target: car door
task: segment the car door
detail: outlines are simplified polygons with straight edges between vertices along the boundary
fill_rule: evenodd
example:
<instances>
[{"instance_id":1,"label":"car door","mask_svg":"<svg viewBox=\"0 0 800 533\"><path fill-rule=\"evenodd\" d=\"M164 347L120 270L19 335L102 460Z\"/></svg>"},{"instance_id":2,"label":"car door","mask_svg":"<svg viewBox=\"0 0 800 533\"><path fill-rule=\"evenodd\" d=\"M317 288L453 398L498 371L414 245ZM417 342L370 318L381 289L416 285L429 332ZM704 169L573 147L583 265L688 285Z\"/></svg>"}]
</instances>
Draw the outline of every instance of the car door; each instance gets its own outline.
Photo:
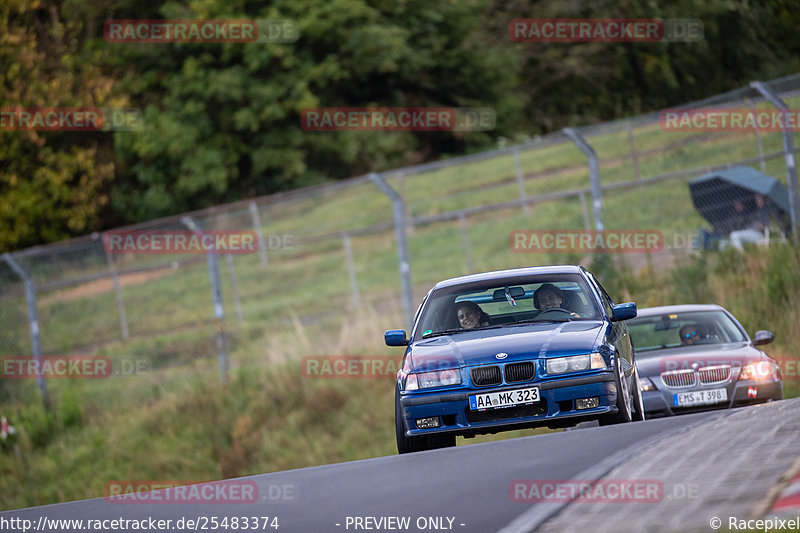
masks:
<instances>
[{"instance_id":1,"label":"car door","mask_svg":"<svg viewBox=\"0 0 800 533\"><path fill-rule=\"evenodd\" d=\"M625 376L630 377L635 363L634 354L630 337L629 338L628 329L625 321L612 322L607 334L606 341L616 347L616 352L619 356ZM613 301L600 283L590 273L590 278L597 289L601 303L607 315L610 319L612 315Z\"/></svg>"}]
</instances>

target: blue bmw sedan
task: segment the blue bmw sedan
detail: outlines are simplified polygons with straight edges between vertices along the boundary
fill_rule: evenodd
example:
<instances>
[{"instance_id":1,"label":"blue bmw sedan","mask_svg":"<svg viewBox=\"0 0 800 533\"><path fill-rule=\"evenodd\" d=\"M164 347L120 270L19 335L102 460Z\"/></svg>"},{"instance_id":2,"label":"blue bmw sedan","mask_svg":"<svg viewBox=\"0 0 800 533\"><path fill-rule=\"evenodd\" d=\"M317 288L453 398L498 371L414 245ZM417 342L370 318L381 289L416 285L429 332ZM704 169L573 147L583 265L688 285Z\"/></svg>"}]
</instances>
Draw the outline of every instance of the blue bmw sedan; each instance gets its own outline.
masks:
<instances>
[{"instance_id":1,"label":"blue bmw sedan","mask_svg":"<svg viewBox=\"0 0 800 533\"><path fill-rule=\"evenodd\" d=\"M430 290L417 312L410 338L403 329L386 331L384 340L388 346L406 346L402 367L398 370L395 409L396 433L399 454L455 445L455 437L542 426L554 428L571 426L587 420L598 420L604 425L645 419L634 353L624 320L636 317L635 303L615 304L591 272L579 266L545 266L489 272L440 281Z\"/></svg>"}]
</instances>

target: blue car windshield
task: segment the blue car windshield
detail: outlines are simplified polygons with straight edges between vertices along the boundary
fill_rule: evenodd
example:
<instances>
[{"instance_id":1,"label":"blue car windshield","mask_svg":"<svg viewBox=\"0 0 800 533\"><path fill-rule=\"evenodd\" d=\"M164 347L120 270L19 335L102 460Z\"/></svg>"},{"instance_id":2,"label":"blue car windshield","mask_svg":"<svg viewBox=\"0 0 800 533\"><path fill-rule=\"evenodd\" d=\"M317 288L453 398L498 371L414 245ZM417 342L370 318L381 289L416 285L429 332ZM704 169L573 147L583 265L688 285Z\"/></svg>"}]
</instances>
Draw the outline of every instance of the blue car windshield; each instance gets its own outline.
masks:
<instances>
[{"instance_id":1,"label":"blue car windshield","mask_svg":"<svg viewBox=\"0 0 800 533\"><path fill-rule=\"evenodd\" d=\"M561 275L532 276L476 282L437 289L428 299L419 319L420 326L416 329L415 339L445 334L452 334L482 328L493 328L533 322L559 322L575 320L599 319L602 315L594 297L583 277L575 274Z\"/></svg>"},{"instance_id":2,"label":"blue car windshield","mask_svg":"<svg viewBox=\"0 0 800 533\"><path fill-rule=\"evenodd\" d=\"M654 352L646 355L657 355L657 351L662 349L694 346L694 345L742 342L746 340L744 334L730 318L727 314L721 311L696 311L692 312L675 312L652 316L639 317L627 321L628 329L636 353Z\"/></svg>"}]
</instances>

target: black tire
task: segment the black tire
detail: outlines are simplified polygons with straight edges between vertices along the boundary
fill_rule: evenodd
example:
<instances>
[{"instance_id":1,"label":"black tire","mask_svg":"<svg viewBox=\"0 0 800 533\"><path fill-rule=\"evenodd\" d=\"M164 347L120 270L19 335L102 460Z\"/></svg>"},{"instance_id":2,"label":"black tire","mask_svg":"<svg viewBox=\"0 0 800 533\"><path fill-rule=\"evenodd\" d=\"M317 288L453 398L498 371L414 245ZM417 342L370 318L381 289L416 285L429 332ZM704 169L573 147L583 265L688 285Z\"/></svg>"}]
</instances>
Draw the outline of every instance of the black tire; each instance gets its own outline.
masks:
<instances>
[{"instance_id":1,"label":"black tire","mask_svg":"<svg viewBox=\"0 0 800 533\"><path fill-rule=\"evenodd\" d=\"M631 422L633 417L633 400L627 381L622 373L621 363L619 359L616 362L615 380L617 391L617 402L616 400L617 413L611 413L600 416L598 420L600 425L604 426L617 424Z\"/></svg>"},{"instance_id":2,"label":"black tire","mask_svg":"<svg viewBox=\"0 0 800 533\"><path fill-rule=\"evenodd\" d=\"M398 453L403 454L441 448L452 447L456 445L456 437L452 434L447 434L412 437L406 437L401 408L399 390L396 389L395 410L396 437Z\"/></svg>"},{"instance_id":3,"label":"black tire","mask_svg":"<svg viewBox=\"0 0 800 533\"><path fill-rule=\"evenodd\" d=\"M633 394L633 404L634 412L633 421L644 421L646 418L640 386L640 382L638 372L638 368L634 368L634 381L633 385L634 389Z\"/></svg>"}]
</instances>

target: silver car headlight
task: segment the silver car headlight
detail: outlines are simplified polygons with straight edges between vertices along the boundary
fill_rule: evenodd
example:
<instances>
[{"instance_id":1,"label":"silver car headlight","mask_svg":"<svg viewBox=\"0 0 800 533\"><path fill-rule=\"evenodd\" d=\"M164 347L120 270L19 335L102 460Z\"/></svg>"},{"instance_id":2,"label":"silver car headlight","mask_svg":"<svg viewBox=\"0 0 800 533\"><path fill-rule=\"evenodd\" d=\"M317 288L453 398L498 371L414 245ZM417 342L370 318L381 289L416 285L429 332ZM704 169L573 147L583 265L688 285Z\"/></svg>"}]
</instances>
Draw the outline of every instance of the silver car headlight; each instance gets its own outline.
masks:
<instances>
[{"instance_id":1,"label":"silver car headlight","mask_svg":"<svg viewBox=\"0 0 800 533\"><path fill-rule=\"evenodd\" d=\"M775 379L779 374L779 367L776 365L769 361L760 361L751 363L743 367L738 378L741 381L749 380L762 381Z\"/></svg>"},{"instance_id":2,"label":"silver car headlight","mask_svg":"<svg viewBox=\"0 0 800 533\"><path fill-rule=\"evenodd\" d=\"M607 368L605 361L599 353L592 353L583 355L546 359L546 374L558 374L588 370L592 369L603 369Z\"/></svg>"},{"instance_id":3,"label":"silver car headlight","mask_svg":"<svg viewBox=\"0 0 800 533\"><path fill-rule=\"evenodd\" d=\"M650 378L645 377L641 378L639 379L640 383L640 391L644 392L653 391L657 390L654 384Z\"/></svg>"},{"instance_id":4,"label":"silver car headlight","mask_svg":"<svg viewBox=\"0 0 800 533\"><path fill-rule=\"evenodd\" d=\"M459 369L449 369L437 371L420 373L412 373L407 376L405 390L415 390L445 386L456 385L461 383L461 375Z\"/></svg>"}]
</instances>

